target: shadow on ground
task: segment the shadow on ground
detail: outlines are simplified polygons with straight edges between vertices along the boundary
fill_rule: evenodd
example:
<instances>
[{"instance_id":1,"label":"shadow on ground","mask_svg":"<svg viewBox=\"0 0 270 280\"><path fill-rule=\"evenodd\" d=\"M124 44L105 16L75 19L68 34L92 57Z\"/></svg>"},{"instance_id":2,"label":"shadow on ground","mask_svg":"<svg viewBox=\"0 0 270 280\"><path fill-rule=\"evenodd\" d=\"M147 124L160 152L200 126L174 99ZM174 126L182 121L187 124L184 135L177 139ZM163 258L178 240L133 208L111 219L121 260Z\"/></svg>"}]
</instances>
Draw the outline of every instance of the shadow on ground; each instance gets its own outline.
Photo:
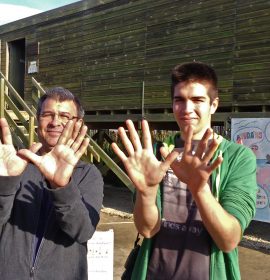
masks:
<instances>
[{"instance_id":1,"label":"shadow on ground","mask_svg":"<svg viewBox=\"0 0 270 280\"><path fill-rule=\"evenodd\" d=\"M103 207L107 208L111 208L116 210L131 214L133 212L133 208L132 197L133 195L131 191L126 187L118 187L107 184L105 184L104 188L104 192Z\"/></svg>"}]
</instances>

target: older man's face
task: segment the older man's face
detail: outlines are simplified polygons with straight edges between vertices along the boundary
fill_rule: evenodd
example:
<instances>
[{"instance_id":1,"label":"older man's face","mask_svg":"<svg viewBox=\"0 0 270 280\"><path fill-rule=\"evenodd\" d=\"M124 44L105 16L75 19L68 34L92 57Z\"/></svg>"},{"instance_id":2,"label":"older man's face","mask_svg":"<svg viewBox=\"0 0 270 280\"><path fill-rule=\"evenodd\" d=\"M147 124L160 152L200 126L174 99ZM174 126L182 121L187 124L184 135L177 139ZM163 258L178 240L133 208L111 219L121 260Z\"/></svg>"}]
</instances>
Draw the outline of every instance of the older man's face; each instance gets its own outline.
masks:
<instances>
[{"instance_id":1,"label":"older man's face","mask_svg":"<svg viewBox=\"0 0 270 280\"><path fill-rule=\"evenodd\" d=\"M78 116L77 108L74 102L69 100L61 102L54 99L49 98L44 101L42 106L40 115L38 121L38 133L39 141L43 144L41 151L42 153L46 153L50 151L57 143L60 136L68 120Z\"/></svg>"}]
</instances>

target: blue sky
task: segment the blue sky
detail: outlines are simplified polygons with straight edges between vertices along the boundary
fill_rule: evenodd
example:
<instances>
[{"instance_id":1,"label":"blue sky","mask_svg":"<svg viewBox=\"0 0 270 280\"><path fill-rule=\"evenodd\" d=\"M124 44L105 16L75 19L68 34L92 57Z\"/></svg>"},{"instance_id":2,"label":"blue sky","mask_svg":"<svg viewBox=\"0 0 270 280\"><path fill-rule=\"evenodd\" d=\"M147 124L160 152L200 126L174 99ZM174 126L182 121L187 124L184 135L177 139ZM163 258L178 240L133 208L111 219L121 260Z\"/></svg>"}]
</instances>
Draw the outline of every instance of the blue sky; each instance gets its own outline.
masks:
<instances>
[{"instance_id":1,"label":"blue sky","mask_svg":"<svg viewBox=\"0 0 270 280\"><path fill-rule=\"evenodd\" d=\"M45 11L49 10L76 2L78 2L78 0L0 0L0 25L17 20L18 19L26 17Z\"/></svg>"},{"instance_id":2,"label":"blue sky","mask_svg":"<svg viewBox=\"0 0 270 280\"><path fill-rule=\"evenodd\" d=\"M1 3L6 4L8 4L24 6L44 11L56 8L57 7L63 6L74 2L77 2L78 0L37 0L0 0L0 5Z\"/></svg>"}]
</instances>

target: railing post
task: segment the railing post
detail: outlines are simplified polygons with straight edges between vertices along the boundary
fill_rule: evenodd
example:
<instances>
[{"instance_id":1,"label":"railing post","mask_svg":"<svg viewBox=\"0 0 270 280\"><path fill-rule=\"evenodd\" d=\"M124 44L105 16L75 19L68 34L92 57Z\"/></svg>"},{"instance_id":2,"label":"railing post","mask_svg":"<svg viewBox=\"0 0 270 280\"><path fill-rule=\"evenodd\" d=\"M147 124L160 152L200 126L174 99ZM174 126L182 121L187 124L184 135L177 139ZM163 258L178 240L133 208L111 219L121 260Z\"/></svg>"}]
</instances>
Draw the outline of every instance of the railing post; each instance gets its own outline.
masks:
<instances>
[{"instance_id":1,"label":"railing post","mask_svg":"<svg viewBox=\"0 0 270 280\"><path fill-rule=\"evenodd\" d=\"M0 87L0 117L3 118L4 116L5 101L4 94L5 96L4 89L4 80L5 79L1 78Z\"/></svg>"},{"instance_id":2,"label":"railing post","mask_svg":"<svg viewBox=\"0 0 270 280\"><path fill-rule=\"evenodd\" d=\"M30 148L33 143L34 141L34 133L35 125L34 127L35 118L33 116L29 116L29 146Z\"/></svg>"}]
</instances>

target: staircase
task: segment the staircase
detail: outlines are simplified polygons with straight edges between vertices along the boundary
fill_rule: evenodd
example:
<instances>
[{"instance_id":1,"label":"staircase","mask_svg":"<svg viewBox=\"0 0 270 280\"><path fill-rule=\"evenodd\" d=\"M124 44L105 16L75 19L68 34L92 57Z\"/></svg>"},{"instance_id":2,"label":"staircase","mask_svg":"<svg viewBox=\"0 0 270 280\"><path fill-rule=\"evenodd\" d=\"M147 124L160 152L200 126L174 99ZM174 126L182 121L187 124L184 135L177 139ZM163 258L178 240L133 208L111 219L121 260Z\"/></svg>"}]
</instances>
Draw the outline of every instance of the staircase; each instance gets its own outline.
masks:
<instances>
[{"instance_id":1,"label":"staircase","mask_svg":"<svg viewBox=\"0 0 270 280\"><path fill-rule=\"evenodd\" d=\"M9 82L0 70L0 117L5 117L7 120L10 127L14 144L18 149L28 147L34 142L38 142L38 138L35 130L37 125L36 112L37 103L39 99L45 92L41 85L32 77L32 83L35 89L32 94L32 103L33 105L30 109L29 107ZM90 142L86 152L82 159L88 162L93 162L95 160L104 164L108 168L113 171L115 175L119 178L130 191L134 192L134 187L128 176L126 174L106 153L88 134ZM13 100L16 100L16 104L20 104L22 111L18 108Z\"/></svg>"}]
</instances>

